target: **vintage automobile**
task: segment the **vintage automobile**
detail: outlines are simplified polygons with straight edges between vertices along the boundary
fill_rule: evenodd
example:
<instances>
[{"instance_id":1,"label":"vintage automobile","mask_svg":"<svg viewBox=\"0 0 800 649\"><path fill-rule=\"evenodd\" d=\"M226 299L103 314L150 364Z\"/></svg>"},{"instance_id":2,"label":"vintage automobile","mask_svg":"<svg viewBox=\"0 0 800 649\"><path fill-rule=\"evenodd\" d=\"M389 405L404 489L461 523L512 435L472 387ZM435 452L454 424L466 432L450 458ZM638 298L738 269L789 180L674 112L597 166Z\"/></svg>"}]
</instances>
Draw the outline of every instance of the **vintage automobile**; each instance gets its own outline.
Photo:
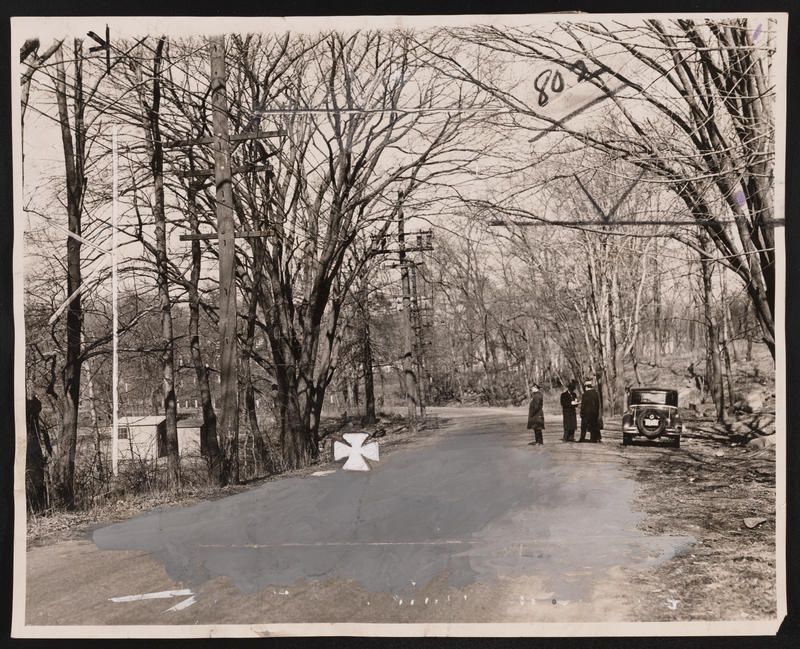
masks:
<instances>
[{"instance_id":1,"label":"vintage automobile","mask_svg":"<svg viewBox=\"0 0 800 649\"><path fill-rule=\"evenodd\" d=\"M680 438L683 431L683 426L678 407L678 390L650 387L637 387L630 389L627 399L627 408L622 421L623 445L629 445L636 439L645 439L651 441L666 441L676 448L680 447Z\"/></svg>"}]
</instances>

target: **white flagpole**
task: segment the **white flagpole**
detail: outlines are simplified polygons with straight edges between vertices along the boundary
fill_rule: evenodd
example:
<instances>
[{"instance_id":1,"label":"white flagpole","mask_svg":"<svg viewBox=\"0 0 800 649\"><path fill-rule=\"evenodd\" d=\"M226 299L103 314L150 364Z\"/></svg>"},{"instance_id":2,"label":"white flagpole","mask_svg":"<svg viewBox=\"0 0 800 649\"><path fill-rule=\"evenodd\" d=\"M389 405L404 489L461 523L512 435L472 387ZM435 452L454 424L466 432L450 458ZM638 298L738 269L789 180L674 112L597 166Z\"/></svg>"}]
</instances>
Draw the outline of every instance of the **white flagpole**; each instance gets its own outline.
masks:
<instances>
[{"instance_id":1,"label":"white flagpole","mask_svg":"<svg viewBox=\"0 0 800 649\"><path fill-rule=\"evenodd\" d=\"M117 144L118 130L115 126L112 132L112 211L111 222L112 230L111 234L112 296L112 471L114 476L118 476L118 456L119 450L118 427L118 295L117 272L117 231L118 209L118 149Z\"/></svg>"}]
</instances>

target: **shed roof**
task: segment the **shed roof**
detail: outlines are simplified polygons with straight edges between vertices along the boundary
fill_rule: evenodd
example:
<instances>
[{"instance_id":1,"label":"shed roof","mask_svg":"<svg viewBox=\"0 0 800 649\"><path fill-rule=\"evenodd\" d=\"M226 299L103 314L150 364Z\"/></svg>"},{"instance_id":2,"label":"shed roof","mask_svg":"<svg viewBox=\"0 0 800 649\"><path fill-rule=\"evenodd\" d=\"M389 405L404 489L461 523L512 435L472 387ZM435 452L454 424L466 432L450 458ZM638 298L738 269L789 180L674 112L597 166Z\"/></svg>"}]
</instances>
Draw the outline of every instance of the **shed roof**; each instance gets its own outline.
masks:
<instances>
[{"instance_id":1,"label":"shed roof","mask_svg":"<svg viewBox=\"0 0 800 649\"><path fill-rule=\"evenodd\" d=\"M200 428L203 424L202 418L197 417L190 414L186 414L188 415L179 416L179 419L177 423L177 428Z\"/></svg>"},{"instance_id":2,"label":"shed roof","mask_svg":"<svg viewBox=\"0 0 800 649\"><path fill-rule=\"evenodd\" d=\"M148 416L122 416L117 419L120 426L136 427L143 426L147 427L160 425L159 424L166 419L163 415L152 415Z\"/></svg>"},{"instance_id":3,"label":"shed roof","mask_svg":"<svg viewBox=\"0 0 800 649\"><path fill-rule=\"evenodd\" d=\"M156 427L166 420L163 415L149 415L147 416L120 416L118 419L120 426L137 427ZM198 428L203 424L202 419L189 413L179 414L177 425L178 428Z\"/></svg>"}]
</instances>

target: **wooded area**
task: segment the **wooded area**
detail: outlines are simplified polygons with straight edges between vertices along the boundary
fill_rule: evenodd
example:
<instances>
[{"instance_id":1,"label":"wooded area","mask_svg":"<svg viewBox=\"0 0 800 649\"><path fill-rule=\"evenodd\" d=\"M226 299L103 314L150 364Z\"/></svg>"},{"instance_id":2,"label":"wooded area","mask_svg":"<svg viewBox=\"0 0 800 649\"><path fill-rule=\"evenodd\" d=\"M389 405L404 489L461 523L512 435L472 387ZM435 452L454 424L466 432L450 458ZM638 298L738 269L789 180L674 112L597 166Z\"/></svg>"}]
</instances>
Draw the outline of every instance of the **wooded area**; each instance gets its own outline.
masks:
<instances>
[{"instance_id":1,"label":"wooded area","mask_svg":"<svg viewBox=\"0 0 800 649\"><path fill-rule=\"evenodd\" d=\"M691 399L713 403L715 418L724 424L742 399L733 381L738 362L775 357L775 225L783 222L774 198L775 100L773 25L737 20L606 23L580 19L544 27L479 26L452 28L181 37L114 38L98 55L84 38L26 42L20 51L23 142L28 504L36 512L87 507L115 492L180 487L197 479L223 486L317 462L328 419L355 415L371 425L381 411L403 411L412 424L430 404L520 405L535 382L549 389L575 378L596 380L608 417L623 412L626 387L651 381L666 367L686 375L696 387ZM156 457L131 457L115 477L109 457L113 421L122 416L163 416ZM112 234L116 239L119 412L113 413ZM182 454L179 429L187 414L197 415L200 439L198 458Z\"/></svg>"}]
</instances>

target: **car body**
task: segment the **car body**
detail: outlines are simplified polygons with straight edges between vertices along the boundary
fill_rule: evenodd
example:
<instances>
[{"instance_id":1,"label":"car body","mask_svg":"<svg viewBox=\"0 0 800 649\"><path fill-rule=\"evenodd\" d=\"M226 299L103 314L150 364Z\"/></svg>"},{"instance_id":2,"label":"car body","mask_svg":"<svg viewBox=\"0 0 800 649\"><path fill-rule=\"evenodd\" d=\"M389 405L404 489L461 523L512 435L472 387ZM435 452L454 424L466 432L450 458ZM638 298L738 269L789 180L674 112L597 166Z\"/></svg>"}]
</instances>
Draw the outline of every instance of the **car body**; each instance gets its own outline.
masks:
<instances>
[{"instance_id":1,"label":"car body","mask_svg":"<svg viewBox=\"0 0 800 649\"><path fill-rule=\"evenodd\" d=\"M665 441L676 448L680 446L680 439L684 428L678 406L678 390L654 387L636 387L629 390L627 400L627 408L622 421L623 445L629 445L636 439L652 441Z\"/></svg>"}]
</instances>

